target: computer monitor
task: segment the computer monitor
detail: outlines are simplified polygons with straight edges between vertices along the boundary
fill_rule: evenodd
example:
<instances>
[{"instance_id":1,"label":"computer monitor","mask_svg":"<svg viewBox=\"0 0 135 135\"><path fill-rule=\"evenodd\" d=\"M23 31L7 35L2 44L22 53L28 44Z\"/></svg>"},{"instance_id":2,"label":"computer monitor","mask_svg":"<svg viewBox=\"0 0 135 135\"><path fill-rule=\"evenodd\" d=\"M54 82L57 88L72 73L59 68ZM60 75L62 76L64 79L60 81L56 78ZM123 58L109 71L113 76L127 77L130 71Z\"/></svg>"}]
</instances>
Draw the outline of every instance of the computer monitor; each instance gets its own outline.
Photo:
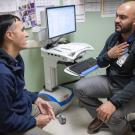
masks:
<instances>
[{"instance_id":1,"label":"computer monitor","mask_svg":"<svg viewBox=\"0 0 135 135\"><path fill-rule=\"evenodd\" d=\"M69 5L67 6L62 6L54 7L50 7L46 8L47 25L48 27L48 38L51 39L57 37L59 37L63 35L71 33L76 31L76 18L75 9L75 5Z\"/></svg>"}]
</instances>

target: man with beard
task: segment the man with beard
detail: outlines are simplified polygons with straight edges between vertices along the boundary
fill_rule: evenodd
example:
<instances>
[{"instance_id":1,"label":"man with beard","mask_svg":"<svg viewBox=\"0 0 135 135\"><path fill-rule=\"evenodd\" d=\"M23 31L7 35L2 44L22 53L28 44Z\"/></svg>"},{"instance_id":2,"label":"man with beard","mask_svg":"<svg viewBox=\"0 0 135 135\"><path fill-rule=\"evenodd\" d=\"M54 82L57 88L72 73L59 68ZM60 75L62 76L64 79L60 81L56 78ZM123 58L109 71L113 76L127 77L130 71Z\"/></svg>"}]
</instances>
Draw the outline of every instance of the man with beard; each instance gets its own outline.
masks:
<instances>
[{"instance_id":1,"label":"man with beard","mask_svg":"<svg viewBox=\"0 0 135 135\"><path fill-rule=\"evenodd\" d=\"M131 126L126 118L127 114L132 113L130 112L135 112L135 7L135 1L130 1L122 4L117 8L115 22L115 31L107 40L105 45L103 49L97 58L98 65L102 68L106 67L106 75L101 75L85 78L82 79L75 84L75 92L81 103L88 111L93 118L93 121L89 124L88 129L88 133L94 133L98 131L103 124L108 126L111 131L116 135L127 135L127 133L131 131ZM103 102L97 98L107 98L107 101Z\"/></svg>"}]
</instances>

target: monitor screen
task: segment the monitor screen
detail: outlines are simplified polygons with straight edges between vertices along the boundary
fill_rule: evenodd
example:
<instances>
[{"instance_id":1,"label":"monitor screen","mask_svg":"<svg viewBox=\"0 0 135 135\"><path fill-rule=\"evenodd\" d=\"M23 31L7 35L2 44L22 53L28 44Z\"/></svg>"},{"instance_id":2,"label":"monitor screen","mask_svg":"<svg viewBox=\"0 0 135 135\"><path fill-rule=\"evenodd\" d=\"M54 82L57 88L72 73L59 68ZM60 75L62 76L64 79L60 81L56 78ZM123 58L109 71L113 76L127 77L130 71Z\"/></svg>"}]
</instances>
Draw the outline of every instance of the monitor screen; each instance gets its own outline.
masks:
<instances>
[{"instance_id":1,"label":"monitor screen","mask_svg":"<svg viewBox=\"0 0 135 135\"><path fill-rule=\"evenodd\" d=\"M49 38L53 38L64 35L70 33L75 32L76 30L76 23L75 6L73 5L70 5L66 6L52 7L46 8L47 26L48 24L48 36Z\"/></svg>"}]
</instances>

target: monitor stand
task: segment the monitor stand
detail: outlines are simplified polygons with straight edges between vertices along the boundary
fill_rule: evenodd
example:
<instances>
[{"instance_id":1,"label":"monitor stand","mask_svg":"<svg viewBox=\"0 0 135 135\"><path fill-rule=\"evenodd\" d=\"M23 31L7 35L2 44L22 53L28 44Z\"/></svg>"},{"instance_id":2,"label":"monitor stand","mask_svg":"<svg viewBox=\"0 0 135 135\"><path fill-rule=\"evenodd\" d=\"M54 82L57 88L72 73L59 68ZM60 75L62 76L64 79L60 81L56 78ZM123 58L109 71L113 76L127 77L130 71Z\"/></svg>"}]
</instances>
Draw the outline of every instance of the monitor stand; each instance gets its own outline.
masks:
<instances>
[{"instance_id":1,"label":"monitor stand","mask_svg":"<svg viewBox=\"0 0 135 135\"><path fill-rule=\"evenodd\" d=\"M43 48L48 49L53 48L53 43L49 43Z\"/></svg>"},{"instance_id":2,"label":"monitor stand","mask_svg":"<svg viewBox=\"0 0 135 135\"><path fill-rule=\"evenodd\" d=\"M58 45L59 40L64 36L62 36L58 37L54 42L51 38L50 40L52 41L46 45L45 44L45 49L50 49Z\"/></svg>"}]
</instances>

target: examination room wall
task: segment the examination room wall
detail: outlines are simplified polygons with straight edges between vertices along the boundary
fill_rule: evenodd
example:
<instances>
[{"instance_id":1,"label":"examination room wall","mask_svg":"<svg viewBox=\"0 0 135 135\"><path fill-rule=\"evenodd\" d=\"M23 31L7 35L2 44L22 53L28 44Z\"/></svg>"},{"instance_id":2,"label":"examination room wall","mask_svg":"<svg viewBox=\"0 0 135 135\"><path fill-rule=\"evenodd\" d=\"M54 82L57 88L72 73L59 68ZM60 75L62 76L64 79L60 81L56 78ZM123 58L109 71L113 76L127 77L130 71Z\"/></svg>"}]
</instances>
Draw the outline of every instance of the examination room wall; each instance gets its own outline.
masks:
<instances>
[{"instance_id":1,"label":"examination room wall","mask_svg":"<svg viewBox=\"0 0 135 135\"><path fill-rule=\"evenodd\" d=\"M87 14L86 12L86 19L84 23L77 23L77 32L71 35L70 36L70 41L73 42L84 42L88 43L94 47L96 49L93 51L89 52L89 56L91 56L96 57L100 51L102 49L107 38L113 31L114 33L114 17L101 17L101 16L100 12L94 13L96 12L92 13L88 12Z\"/></svg>"},{"instance_id":2,"label":"examination room wall","mask_svg":"<svg viewBox=\"0 0 135 135\"><path fill-rule=\"evenodd\" d=\"M86 57L94 56L92 57L96 57L101 49L104 45L106 39L114 30L114 18L112 17L102 17L101 18L100 13L92 13L88 12L90 13L86 13L86 18L85 22L81 23L77 23L77 32L73 33L75 34L71 34L67 37L69 38L71 42L85 42L91 44L95 49L95 51L92 51L87 54L88 56ZM41 56L40 48L34 48L32 49L27 49L22 51L21 53L25 63L25 70L26 88L27 88L32 91L38 91L42 89L44 84L44 77L43 64L43 60ZM64 66L58 65L58 79L60 83L76 79L71 76L64 73L63 70ZM29 32L30 34L30 38L33 38L31 32Z\"/></svg>"}]
</instances>

